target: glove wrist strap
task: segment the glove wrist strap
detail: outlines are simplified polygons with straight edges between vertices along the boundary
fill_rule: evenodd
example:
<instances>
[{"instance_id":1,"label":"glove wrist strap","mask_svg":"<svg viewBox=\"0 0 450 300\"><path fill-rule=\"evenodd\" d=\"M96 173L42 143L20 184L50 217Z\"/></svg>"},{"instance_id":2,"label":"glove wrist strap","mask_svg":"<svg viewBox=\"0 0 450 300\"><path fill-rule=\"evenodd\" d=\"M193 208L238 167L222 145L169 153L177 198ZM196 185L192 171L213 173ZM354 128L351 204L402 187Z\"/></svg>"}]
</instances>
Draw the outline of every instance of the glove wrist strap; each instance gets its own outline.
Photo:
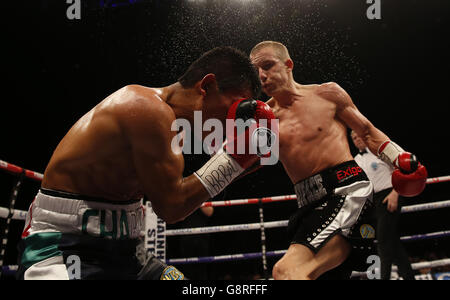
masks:
<instances>
[{"instance_id":1,"label":"glove wrist strap","mask_svg":"<svg viewBox=\"0 0 450 300\"><path fill-rule=\"evenodd\" d=\"M228 154L222 149L212 157L204 166L194 173L195 175L205 187L208 192L212 198L218 194L237 177L245 170Z\"/></svg>"},{"instance_id":2,"label":"glove wrist strap","mask_svg":"<svg viewBox=\"0 0 450 300\"><path fill-rule=\"evenodd\" d=\"M377 153L380 159L387 163L396 167L398 167L397 159L400 153L405 152L400 146L393 142L389 140L383 142L378 149Z\"/></svg>"}]
</instances>

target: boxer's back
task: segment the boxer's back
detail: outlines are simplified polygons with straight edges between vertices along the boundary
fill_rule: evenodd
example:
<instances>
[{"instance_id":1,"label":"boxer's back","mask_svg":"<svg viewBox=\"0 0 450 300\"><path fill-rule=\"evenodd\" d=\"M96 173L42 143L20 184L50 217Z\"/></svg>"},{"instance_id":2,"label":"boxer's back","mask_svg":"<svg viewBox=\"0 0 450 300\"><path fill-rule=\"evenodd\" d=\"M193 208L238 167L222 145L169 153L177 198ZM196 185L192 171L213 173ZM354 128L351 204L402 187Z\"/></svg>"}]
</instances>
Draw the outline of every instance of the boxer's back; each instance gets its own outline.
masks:
<instances>
[{"instance_id":1,"label":"boxer's back","mask_svg":"<svg viewBox=\"0 0 450 300\"><path fill-rule=\"evenodd\" d=\"M140 188L134 165L130 144L119 123L118 117L122 110L127 107L128 103L133 100L136 87L125 87L111 95L97 105L75 123L56 148L45 171L42 186L46 188L91 196L95 196L113 200L128 200L140 196ZM143 105L143 109L149 108ZM146 92L151 92L150 88Z\"/></svg>"},{"instance_id":2,"label":"boxer's back","mask_svg":"<svg viewBox=\"0 0 450 300\"><path fill-rule=\"evenodd\" d=\"M346 132L346 127L336 116L336 104L324 98L320 93L320 85L303 85L299 90L301 95L292 97L293 101L287 107L280 107L275 101L271 100L269 102L273 109L276 116L280 122L280 159L293 183L295 183L319 172L322 170L352 159L348 143Z\"/></svg>"}]
</instances>

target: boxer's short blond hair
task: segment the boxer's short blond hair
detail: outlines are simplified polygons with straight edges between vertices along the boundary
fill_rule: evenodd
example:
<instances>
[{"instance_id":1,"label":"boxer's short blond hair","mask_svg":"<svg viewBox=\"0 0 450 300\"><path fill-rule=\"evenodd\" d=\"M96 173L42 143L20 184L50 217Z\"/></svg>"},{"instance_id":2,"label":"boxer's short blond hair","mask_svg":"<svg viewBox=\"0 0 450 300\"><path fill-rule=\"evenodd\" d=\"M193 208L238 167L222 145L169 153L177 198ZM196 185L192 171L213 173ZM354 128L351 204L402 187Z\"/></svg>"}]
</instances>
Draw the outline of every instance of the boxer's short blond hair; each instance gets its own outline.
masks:
<instances>
[{"instance_id":1,"label":"boxer's short blond hair","mask_svg":"<svg viewBox=\"0 0 450 300\"><path fill-rule=\"evenodd\" d=\"M265 48L270 47L275 50L275 53L278 58L283 62L287 60L287 59L291 59L288 50L286 46L279 42L273 41L263 41L254 46L250 54L251 56L255 54L257 52Z\"/></svg>"}]
</instances>

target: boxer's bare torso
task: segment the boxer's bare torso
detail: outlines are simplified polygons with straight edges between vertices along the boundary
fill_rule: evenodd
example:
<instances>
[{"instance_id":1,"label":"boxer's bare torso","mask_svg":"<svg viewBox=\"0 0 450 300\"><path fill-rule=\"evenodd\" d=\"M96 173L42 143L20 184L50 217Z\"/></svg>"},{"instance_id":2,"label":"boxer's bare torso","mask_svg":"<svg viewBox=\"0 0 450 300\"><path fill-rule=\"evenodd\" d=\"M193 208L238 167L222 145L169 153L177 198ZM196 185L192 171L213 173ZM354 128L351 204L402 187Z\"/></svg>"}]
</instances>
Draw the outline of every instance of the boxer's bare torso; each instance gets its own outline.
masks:
<instances>
[{"instance_id":1,"label":"boxer's bare torso","mask_svg":"<svg viewBox=\"0 0 450 300\"><path fill-rule=\"evenodd\" d=\"M208 93L202 94L195 88L183 88L179 82L162 88L150 88L136 85L126 86L106 98L76 122L56 148L45 171L42 183L43 188L101 198L114 201L126 201L140 198L145 194L152 203L153 210L168 223L180 221L195 210L206 200L210 198L208 191L195 175L183 177L184 161L182 150L178 143L174 143L177 132L172 125L177 118L183 118L193 123L194 111L202 111L204 118L216 118L225 120L226 112L229 106L238 99L248 97L249 91L232 91L219 93L217 84L211 84Z\"/></svg>"},{"instance_id":2,"label":"boxer's bare torso","mask_svg":"<svg viewBox=\"0 0 450 300\"><path fill-rule=\"evenodd\" d=\"M380 153L380 147L390 144L388 137L371 123L357 108L348 94L338 84L331 82L318 85L302 85L295 82L293 74L294 64L285 45L272 41L263 41L253 48L250 55L253 64L258 70L264 92L272 97L268 102L279 120L280 158L290 178L294 184L317 173L347 161L353 160L347 140L347 128L351 128L364 142L372 153ZM304 210L299 214L295 214L289 225L294 236L287 252L274 266L273 271L274 279L314 279L344 262L351 252L349 241L340 234L323 238L321 247L316 253L307 245L312 238L304 234L308 229L316 236L326 224L317 229L315 223L322 223L324 215L314 210L314 214ZM366 181L367 188L361 189L363 195L370 197L371 187ZM348 215L355 216L361 212L348 210ZM366 199L359 204L365 205ZM340 227L349 226L340 223ZM356 225L352 220L350 226Z\"/></svg>"},{"instance_id":3,"label":"boxer's bare torso","mask_svg":"<svg viewBox=\"0 0 450 300\"><path fill-rule=\"evenodd\" d=\"M288 102L279 102L272 98L267 102L271 107L275 115L279 120L280 159L293 183L300 181L325 169L352 159L348 143L346 126L337 116L337 102L330 100L326 85L297 85L295 95L291 95Z\"/></svg>"},{"instance_id":4,"label":"boxer's bare torso","mask_svg":"<svg viewBox=\"0 0 450 300\"><path fill-rule=\"evenodd\" d=\"M160 98L164 96L161 89L156 89L139 86L128 86L117 91L102 101L77 121L61 141L54 152L45 171L42 187L52 189L86 195L100 197L112 200L126 200L135 199L142 196L143 192L136 170L132 146L131 136L125 132L127 126L134 122L132 115L133 111L140 110L148 113L148 118L155 117L155 111L162 110L161 106L169 106ZM179 160L179 168L183 169L183 163ZM148 138L151 139L152 132L148 132ZM174 134L168 130L167 135Z\"/></svg>"}]
</instances>

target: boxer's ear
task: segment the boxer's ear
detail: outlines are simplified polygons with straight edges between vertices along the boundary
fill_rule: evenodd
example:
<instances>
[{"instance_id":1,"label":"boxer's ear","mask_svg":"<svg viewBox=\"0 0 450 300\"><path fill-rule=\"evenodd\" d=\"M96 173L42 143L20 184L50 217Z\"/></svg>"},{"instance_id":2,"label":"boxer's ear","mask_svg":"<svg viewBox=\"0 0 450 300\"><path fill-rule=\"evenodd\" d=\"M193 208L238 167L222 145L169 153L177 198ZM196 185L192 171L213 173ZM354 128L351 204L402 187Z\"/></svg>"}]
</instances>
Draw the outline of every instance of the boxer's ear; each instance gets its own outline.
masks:
<instances>
[{"instance_id":1,"label":"boxer's ear","mask_svg":"<svg viewBox=\"0 0 450 300\"><path fill-rule=\"evenodd\" d=\"M292 71L294 67L294 63L291 59L287 59L285 62L285 66L291 71Z\"/></svg>"},{"instance_id":2,"label":"boxer's ear","mask_svg":"<svg viewBox=\"0 0 450 300\"><path fill-rule=\"evenodd\" d=\"M217 88L217 83L215 74L210 73L206 75L205 75L201 81L199 83L199 90L203 97L204 96L205 96L209 89L213 88Z\"/></svg>"}]
</instances>

